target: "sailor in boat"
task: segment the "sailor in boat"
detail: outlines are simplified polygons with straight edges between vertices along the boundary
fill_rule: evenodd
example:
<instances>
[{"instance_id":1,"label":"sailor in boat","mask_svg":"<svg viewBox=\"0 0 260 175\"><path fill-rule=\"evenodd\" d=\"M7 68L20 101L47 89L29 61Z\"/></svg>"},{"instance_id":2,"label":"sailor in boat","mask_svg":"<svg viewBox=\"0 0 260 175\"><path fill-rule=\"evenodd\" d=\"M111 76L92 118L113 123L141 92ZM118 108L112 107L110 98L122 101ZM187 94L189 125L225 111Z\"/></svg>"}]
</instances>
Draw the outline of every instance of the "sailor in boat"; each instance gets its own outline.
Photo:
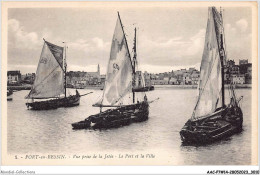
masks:
<instances>
[{"instance_id":1,"label":"sailor in boat","mask_svg":"<svg viewBox=\"0 0 260 175\"><path fill-rule=\"evenodd\" d=\"M144 96L144 100L146 103L148 99L147 98L146 93Z\"/></svg>"}]
</instances>

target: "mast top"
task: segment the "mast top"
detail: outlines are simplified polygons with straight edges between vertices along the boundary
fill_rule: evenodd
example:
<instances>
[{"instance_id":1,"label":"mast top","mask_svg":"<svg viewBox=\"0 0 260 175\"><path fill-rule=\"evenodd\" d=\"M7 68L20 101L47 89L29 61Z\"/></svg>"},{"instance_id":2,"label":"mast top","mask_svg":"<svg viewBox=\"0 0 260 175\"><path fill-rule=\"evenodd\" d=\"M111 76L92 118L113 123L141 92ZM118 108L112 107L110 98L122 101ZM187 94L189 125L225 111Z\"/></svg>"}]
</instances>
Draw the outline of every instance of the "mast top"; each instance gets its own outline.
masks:
<instances>
[{"instance_id":1,"label":"mast top","mask_svg":"<svg viewBox=\"0 0 260 175\"><path fill-rule=\"evenodd\" d=\"M118 16L120 23L123 33L124 38L126 43L127 50L130 60L132 67L133 70L134 68L132 62L131 56L128 45L124 30L122 22L120 16L119 11L117 12L118 14Z\"/></svg>"}]
</instances>

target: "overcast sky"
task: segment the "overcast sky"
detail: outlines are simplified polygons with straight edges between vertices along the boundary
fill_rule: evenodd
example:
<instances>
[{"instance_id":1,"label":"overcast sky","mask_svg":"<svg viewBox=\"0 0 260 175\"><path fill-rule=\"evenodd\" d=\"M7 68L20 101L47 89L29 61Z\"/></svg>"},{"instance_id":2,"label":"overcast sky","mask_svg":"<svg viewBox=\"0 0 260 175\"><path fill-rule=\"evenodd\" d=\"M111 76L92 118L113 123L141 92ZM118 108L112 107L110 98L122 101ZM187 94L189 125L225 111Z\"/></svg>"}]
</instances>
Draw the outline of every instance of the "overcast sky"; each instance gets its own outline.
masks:
<instances>
[{"instance_id":1,"label":"overcast sky","mask_svg":"<svg viewBox=\"0 0 260 175\"><path fill-rule=\"evenodd\" d=\"M76 8L14 8L8 10L8 70L20 70L24 73L31 72L36 72L36 70L43 44L43 38L52 43L62 46L62 42L66 41L69 48L67 55L68 70L83 71L96 71L98 63L101 68L101 73L105 74L108 61L111 42L117 18L117 11L119 11L128 41L129 49L132 50L134 27L138 27L138 59L141 70L154 73L161 72L165 72L182 68L194 67L199 68L202 56L208 13L208 9L204 7L198 8L191 8L187 7L183 8L161 8L141 7L143 8L114 9ZM229 8L225 8L223 13L228 59L234 59L237 64L239 59L248 59L251 63L251 39L252 29L251 8L247 7Z\"/></svg>"}]
</instances>

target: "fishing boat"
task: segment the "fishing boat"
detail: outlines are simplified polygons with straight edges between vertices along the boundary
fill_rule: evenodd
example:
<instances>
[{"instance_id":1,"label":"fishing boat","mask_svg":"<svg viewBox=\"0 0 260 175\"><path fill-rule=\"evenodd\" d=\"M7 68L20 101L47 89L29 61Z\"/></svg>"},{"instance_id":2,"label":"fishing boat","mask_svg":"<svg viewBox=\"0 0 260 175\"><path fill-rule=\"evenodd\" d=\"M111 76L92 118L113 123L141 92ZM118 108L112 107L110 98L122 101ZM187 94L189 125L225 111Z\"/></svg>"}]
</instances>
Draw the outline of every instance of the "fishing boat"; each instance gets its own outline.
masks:
<instances>
[{"instance_id":1,"label":"fishing boat","mask_svg":"<svg viewBox=\"0 0 260 175\"><path fill-rule=\"evenodd\" d=\"M144 87L137 87L133 88L133 91L136 92L143 92L150 91L154 90L154 86L146 86Z\"/></svg>"},{"instance_id":2,"label":"fishing boat","mask_svg":"<svg viewBox=\"0 0 260 175\"><path fill-rule=\"evenodd\" d=\"M133 91L136 92L143 92L150 91L154 90L154 86L146 86L146 83L145 82L143 73L140 71L136 71L135 78L135 86L133 87Z\"/></svg>"},{"instance_id":3,"label":"fishing boat","mask_svg":"<svg viewBox=\"0 0 260 175\"><path fill-rule=\"evenodd\" d=\"M207 29L205 39L204 50L201 63L200 72L200 77L198 89L198 96L196 104L191 117L185 124L179 133L184 144L207 144L229 137L234 134L242 131L243 115L239 102L242 98L237 99L232 84L229 85L230 102L226 105L225 100L224 77L224 70L226 62L226 56L224 40L224 32L222 14L220 10L220 14L215 7L209 7L208 12L208 16Z\"/></svg>"},{"instance_id":4,"label":"fishing boat","mask_svg":"<svg viewBox=\"0 0 260 175\"><path fill-rule=\"evenodd\" d=\"M102 97L97 103L92 106L100 108L100 113L90 116L84 120L79 122L73 123L72 124L73 129L104 129L118 127L131 124L131 123L144 121L148 119L149 111L149 103L147 97L144 93L135 93L133 89L135 81L135 70L137 61L136 44L136 28L135 31L135 35L133 51L133 60L131 57L122 23L120 17L118 12L118 17L113 37L111 46L110 57L107 69L106 79ZM102 110L103 108L109 108L103 112Z\"/></svg>"},{"instance_id":5,"label":"fishing boat","mask_svg":"<svg viewBox=\"0 0 260 175\"><path fill-rule=\"evenodd\" d=\"M7 101L12 101L13 100L12 95L13 97L13 90L10 90L10 88L7 92Z\"/></svg>"},{"instance_id":6,"label":"fishing boat","mask_svg":"<svg viewBox=\"0 0 260 175\"><path fill-rule=\"evenodd\" d=\"M76 106L80 104L80 98L81 96L77 90L75 95L71 95L67 96L66 89L66 47L61 47L53 44L43 39L44 43L38 66L36 73L36 77L33 85L30 92L25 98L31 101L26 103L26 107L36 110L44 110L55 109L61 107L71 107Z\"/></svg>"}]
</instances>

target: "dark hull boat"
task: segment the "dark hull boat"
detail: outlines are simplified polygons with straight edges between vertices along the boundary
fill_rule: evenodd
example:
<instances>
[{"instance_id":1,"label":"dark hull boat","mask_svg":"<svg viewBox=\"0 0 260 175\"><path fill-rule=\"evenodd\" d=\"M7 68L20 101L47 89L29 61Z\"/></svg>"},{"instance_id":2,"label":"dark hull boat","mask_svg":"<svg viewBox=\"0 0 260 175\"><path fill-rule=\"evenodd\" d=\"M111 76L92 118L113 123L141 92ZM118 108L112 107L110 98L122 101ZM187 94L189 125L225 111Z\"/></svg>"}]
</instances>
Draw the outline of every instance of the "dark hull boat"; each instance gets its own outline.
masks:
<instances>
[{"instance_id":1,"label":"dark hull boat","mask_svg":"<svg viewBox=\"0 0 260 175\"><path fill-rule=\"evenodd\" d=\"M12 101L12 98L13 92L14 91L10 90L8 91L7 92L7 101Z\"/></svg>"},{"instance_id":2,"label":"dark hull boat","mask_svg":"<svg viewBox=\"0 0 260 175\"><path fill-rule=\"evenodd\" d=\"M130 105L119 107L115 109L109 109L98 114L89 116L88 118L82 121L78 122L72 124L73 129L102 129L115 128L131 124L132 123L141 122L147 120L149 115L149 104L146 102L142 102L142 103Z\"/></svg>"},{"instance_id":3,"label":"dark hull boat","mask_svg":"<svg viewBox=\"0 0 260 175\"><path fill-rule=\"evenodd\" d=\"M34 110L43 110L56 109L60 107L69 107L78 106L80 103L80 96L78 92L77 93L76 95L72 95L67 97L55 99L44 101L40 101L36 102L26 103L26 106Z\"/></svg>"},{"instance_id":4,"label":"dark hull boat","mask_svg":"<svg viewBox=\"0 0 260 175\"><path fill-rule=\"evenodd\" d=\"M133 49L134 55L132 60L128 47L127 42L121 21L120 17L118 12L118 18L115 29L114 35L112 41L111 48L110 57L108 65L105 84L102 97L99 102L93 105L95 107L100 107L100 113L90 116L84 120L72 124L73 129L100 129L115 128L131 124L131 123L140 122L147 120L149 115L149 104L145 93L140 93L136 94L132 87L135 87L136 63L137 65L136 42L136 28L135 31L134 47ZM106 107L112 108L106 110L102 112L102 108L108 108Z\"/></svg>"},{"instance_id":5,"label":"dark hull boat","mask_svg":"<svg viewBox=\"0 0 260 175\"><path fill-rule=\"evenodd\" d=\"M226 138L236 133L242 132L243 115L241 110L240 107L236 107L232 106L233 107L228 107L224 109L220 109L210 116L201 119L196 121L188 120L180 132L181 138L183 142L183 144L203 144L212 143L212 142Z\"/></svg>"},{"instance_id":6,"label":"dark hull boat","mask_svg":"<svg viewBox=\"0 0 260 175\"><path fill-rule=\"evenodd\" d=\"M154 86L150 86L146 85L144 77L144 74L140 71L136 71L134 76L134 80L136 80L132 83L134 84L133 88L133 92L143 92L150 91L154 90ZM137 59L135 62L135 67L137 67Z\"/></svg>"},{"instance_id":7,"label":"dark hull boat","mask_svg":"<svg viewBox=\"0 0 260 175\"><path fill-rule=\"evenodd\" d=\"M154 90L154 86L145 86L147 87L133 88L134 93L135 92L143 92L150 91Z\"/></svg>"},{"instance_id":8,"label":"dark hull boat","mask_svg":"<svg viewBox=\"0 0 260 175\"><path fill-rule=\"evenodd\" d=\"M230 103L227 107L225 104L225 94L224 79L226 58L224 39L224 32L222 14L218 12L215 7L210 7L205 40L204 50L201 63L199 84L198 88L199 94L192 116L185 124L179 133L184 144L194 144L199 145L212 143L218 140L224 139L238 132L242 131L243 118L243 114L238 102L243 98L237 99L235 93L233 86L229 84L230 90Z\"/></svg>"}]
</instances>

